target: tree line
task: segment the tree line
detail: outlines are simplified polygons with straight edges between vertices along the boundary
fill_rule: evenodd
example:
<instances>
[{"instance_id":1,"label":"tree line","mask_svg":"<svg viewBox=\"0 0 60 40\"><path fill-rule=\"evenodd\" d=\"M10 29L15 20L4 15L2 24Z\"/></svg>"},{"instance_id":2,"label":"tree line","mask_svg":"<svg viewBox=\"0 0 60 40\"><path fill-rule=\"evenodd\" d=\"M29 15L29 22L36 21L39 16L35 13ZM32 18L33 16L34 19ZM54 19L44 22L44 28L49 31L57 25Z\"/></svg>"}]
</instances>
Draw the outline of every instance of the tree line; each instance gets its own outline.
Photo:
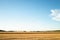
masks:
<instances>
[{"instance_id":1,"label":"tree line","mask_svg":"<svg viewBox=\"0 0 60 40\"><path fill-rule=\"evenodd\" d=\"M60 32L60 30L53 30L51 31L29 31L32 32ZM17 32L15 31L10 31L0 30L0 32ZM22 32L26 32L28 31L24 31Z\"/></svg>"}]
</instances>

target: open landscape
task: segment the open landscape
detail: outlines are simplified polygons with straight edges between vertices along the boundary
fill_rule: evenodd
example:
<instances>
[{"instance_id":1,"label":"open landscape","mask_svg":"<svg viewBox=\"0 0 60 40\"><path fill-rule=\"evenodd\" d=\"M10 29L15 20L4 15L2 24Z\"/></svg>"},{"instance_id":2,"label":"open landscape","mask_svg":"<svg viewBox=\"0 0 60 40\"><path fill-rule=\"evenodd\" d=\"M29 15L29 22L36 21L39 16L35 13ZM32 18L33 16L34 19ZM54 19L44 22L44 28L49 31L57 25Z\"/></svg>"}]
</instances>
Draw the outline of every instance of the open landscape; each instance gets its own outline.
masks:
<instances>
[{"instance_id":1,"label":"open landscape","mask_svg":"<svg viewBox=\"0 0 60 40\"><path fill-rule=\"evenodd\" d=\"M0 32L0 40L60 40L60 32Z\"/></svg>"},{"instance_id":2,"label":"open landscape","mask_svg":"<svg viewBox=\"0 0 60 40\"><path fill-rule=\"evenodd\" d=\"M60 40L60 0L0 0L0 40Z\"/></svg>"}]
</instances>

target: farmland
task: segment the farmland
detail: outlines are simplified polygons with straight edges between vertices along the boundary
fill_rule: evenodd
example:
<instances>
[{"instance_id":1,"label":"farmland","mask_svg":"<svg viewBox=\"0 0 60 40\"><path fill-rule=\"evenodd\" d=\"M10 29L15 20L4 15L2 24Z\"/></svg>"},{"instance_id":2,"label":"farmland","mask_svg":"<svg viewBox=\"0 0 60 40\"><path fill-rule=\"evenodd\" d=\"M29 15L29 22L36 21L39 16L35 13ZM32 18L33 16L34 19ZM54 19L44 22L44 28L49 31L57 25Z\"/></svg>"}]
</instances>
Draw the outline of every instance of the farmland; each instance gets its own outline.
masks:
<instances>
[{"instance_id":1,"label":"farmland","mask_svg":"<svg viewBox=\"0 0 60 40\"><path fill-rule=\"evenodd\" d=\"M0 40L60 40L60 32L0 32Z\"/></svg>"}]
</instances>

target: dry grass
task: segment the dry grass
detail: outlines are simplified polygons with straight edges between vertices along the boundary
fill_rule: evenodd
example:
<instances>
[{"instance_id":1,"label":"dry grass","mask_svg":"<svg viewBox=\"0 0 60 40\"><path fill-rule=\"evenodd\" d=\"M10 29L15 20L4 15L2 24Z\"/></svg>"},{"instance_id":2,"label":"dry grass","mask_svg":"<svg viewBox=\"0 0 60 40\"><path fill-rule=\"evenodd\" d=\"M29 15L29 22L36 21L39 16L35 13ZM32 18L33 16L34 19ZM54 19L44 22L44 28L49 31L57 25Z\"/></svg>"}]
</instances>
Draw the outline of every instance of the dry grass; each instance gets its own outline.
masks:
<instances>
[{"instance_id":1,"label":"dry grass","mask_svg":"<svg viewBox=\"0 0 60 40\"><path fill-rule=\"evenodd\" d=\"M6 32L8 33L4 32L6 33L0 33L0 40L60 40L60 33L36 33L38 32L34 33L18 33L14 32L16 33L12 33L8 32L10 33Z\"/></svg>"}]
</instances>

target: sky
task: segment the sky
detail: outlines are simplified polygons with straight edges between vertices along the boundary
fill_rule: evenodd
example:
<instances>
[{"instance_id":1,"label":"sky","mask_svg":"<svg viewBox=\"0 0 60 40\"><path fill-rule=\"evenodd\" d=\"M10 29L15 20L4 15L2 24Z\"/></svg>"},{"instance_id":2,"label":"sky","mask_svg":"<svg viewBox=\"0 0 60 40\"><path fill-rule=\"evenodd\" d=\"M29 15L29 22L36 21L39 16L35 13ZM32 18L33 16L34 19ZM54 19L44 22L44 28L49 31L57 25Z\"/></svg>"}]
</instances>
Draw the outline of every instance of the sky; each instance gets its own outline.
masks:
<instances>
[{"instance_id":1,"label":"sky","mask_svg":"<svg viewBox=\"0 0 60 40\"><path fill-rule=\"evenodd\" d=\"M52 30L59 30L60 28L60 0L0 0L0 30L8 30L21 31L39 31Z\"/></svg>"}]
</instances>

